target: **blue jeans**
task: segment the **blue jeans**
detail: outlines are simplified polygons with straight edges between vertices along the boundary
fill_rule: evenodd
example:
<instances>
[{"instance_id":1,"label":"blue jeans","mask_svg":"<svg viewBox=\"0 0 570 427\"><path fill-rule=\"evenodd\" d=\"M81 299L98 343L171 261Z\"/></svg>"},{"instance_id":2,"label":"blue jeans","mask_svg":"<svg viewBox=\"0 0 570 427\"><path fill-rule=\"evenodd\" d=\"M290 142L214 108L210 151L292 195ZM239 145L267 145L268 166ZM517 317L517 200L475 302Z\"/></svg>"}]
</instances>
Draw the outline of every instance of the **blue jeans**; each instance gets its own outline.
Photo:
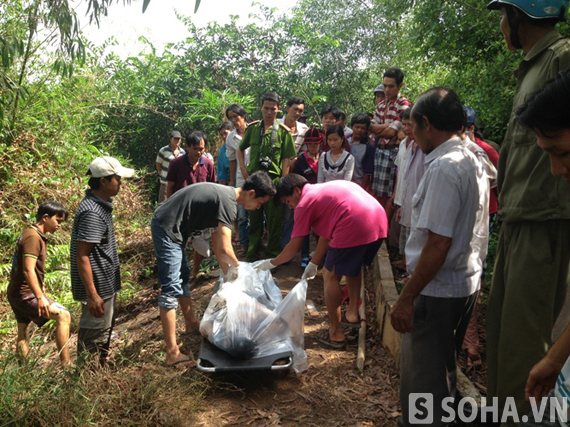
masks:
<instances>
[{"instance_id":1,"label":"blue jeans","mask_svg":"<svg viewBox=\"0 0 570 427\"><path fill-rule=\"evenodd\" d=\"M291 239L291 234L293 229L294 223L294 211L284 204L283 209L282 235L281 237L282 249L288 244Z\"/></svg>"},{"instance_id":2,"label":"blue jeans","mask_svg":"<svg viewBox=\"0 0 570 427\"><path fill-rule=\"evenodd\" d=\"M305 236L303 242L301 252L301 257L304 258L309 258L310 252L310 234L307 236Z\"/></svg>"},{"instance_id":3,"label":"blue jeans","mask_svg":"<svg viewBox=\"0 0 570 427\"><path fill-rule=\"evenodd\" d=\"M242 206L238 204L238 220L237 218L238 226L239 238L241 246L246 250L247 250L249 243L249 218L247 210Z\"/></svg>"},{"instance_id":4,"label":"blue jeans","mask_svg":"<svg viewBox=\"0 0 570 427\"><path fill-rule=\"evenodd\" d=\"M181 297L190 297L190 287L189 283L190 275L190 271L185 253L186 241L181 244L174 242L168 235L158 221L153 217L151 223L151 230L157 261L159 282L161 286L161 292L158 298L158 307L169 310L178 308L178 299Z\"/></svg>"}]
</instances>

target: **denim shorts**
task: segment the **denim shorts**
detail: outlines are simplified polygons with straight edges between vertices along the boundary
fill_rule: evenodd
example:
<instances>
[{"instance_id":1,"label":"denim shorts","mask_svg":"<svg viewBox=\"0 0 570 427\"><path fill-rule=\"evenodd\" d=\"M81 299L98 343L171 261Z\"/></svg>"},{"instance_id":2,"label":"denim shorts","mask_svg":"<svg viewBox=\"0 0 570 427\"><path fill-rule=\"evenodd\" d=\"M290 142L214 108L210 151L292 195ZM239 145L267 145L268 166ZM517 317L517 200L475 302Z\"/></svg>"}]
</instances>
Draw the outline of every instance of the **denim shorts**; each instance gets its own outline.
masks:
<instances>
[{"instance_id":1,"label":"denim shorts","mask_svg":"<svg viewBox=\"0 0 570 427\"><path fill-rule=\"evenodd\" d=\"M159 282L161 286L161 292L158 299L158 307L169 310L178 308L178 299L181 297L190 297L190 287L189 283L190 275L190 271L185 253L186 241L181 244L175 242L170 238L156 218L153 217L151 223L151 230L157 261Z\"/></svg>"}]
</instances>

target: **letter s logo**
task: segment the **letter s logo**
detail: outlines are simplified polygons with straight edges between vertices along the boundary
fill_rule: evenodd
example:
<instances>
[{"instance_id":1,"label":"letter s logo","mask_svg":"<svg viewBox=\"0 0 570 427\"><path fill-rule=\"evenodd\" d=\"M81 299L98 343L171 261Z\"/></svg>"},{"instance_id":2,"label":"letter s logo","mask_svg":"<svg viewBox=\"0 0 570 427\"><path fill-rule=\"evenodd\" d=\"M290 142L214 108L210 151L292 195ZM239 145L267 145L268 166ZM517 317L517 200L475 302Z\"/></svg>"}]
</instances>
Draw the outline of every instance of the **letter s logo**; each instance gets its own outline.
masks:
<instances>
[{"instance_id":1,"label":"letter s logo","mask_svg":"<svg viewBox=\"0 0 570 427\"><path fill-rule=\"evenodd\" d=\"M409 398L409 424L426 424L428 425L433 423L433 395L430 393L410 393Z\"/></svg>"}]
</instances>

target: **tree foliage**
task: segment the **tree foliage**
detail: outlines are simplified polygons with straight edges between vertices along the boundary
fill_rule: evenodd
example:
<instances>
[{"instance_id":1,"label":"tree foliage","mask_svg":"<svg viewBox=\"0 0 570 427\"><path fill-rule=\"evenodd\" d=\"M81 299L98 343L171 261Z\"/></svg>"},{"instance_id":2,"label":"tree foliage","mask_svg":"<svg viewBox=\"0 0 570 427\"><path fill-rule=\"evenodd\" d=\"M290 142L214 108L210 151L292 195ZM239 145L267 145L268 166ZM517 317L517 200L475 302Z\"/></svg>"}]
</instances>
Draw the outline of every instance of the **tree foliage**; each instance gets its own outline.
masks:
<instances>
[{"instance_id":1,"label":"tree foliage","mask_svg":"<svg viewBox=\"0 0 570 427\"><path fill-rule=\"evenodd\" d=\"M67 0L12 0L0 2L0 270L0 293L7 273L15 239L40 203L48 198L62 200L73 211L82 196L86 169L93 158L108 153L140 169L141 181L123 186L116 226L124 240L138 232L145 235L152 202L145 189L157 184L154 162L158 148L166 144L172 128L186 133L196 129L205 131L211 141L229 103L243 103L253 120L260 117L258 101L264 92L277 91L284 101L293 94L306 98L306 111L315 122L323 104L334 104L348 115L373 111L373 90L381 81L385 69L399 66L406 74L402 93L413 102L426 89L441 84L455 89L466 104L474 108L488 137L500 142L507 126L515 84L513 73L522 56L507 50L500 31L497 12L488 12L482 0L301 0L286 16L262 5L248 25L239 25L236 16L226 25L213 23L199 28L190 17L180 17L187 29L187 37L158 53L147 39L148 52L125 59L105 52L119 42L111 38L104 46L94 46L80 36L78 18ZM96 24L118 0L89 0L88 18ZM557 26L564 36L570 36L568 24ZM59 232L54 243L64 243L65 234ZM63 283L57 272L53 280ZM142 0L143 11L150 0Z\"/></svg>"},{"instance_id":2,"label":"tree foliage","mask_svg":"<svg viewBox=\"0 0 570 427\"><path fill-rule=\"evenodd\" d=\"M69 77L73 72L75 64L84 62L86 51L85 42L80 33L79 19L69 0L11 0L0 4L0 92L3 96L0 101L0 131L4 126L7 118L9 129L13 129L18 118L20 101L28 96L26 80L29 73L29 64L40 56L49 58L47 66L57 74L63 77ZM99 23L101 16L106 16L110 5L119 0L88 0L87 16L90 22ZM151 0L143 0L143 14ZM123 4L130 4L132 0L123 0ZM197 0L196 9L200 6Z\"/></svg>"},{"instance_id":3,"label":"tree foliage","mask_svg":"<svg viewBox=\"0 0 570 427\"><path fill-rule=\"evenodd\" d=\"M31 129L37 138L86 141L99 149L115 150L139 166L152 170L157 149L166 142L170 129L177 128L184 132L200 128L213 136L217 122L224 120L224 109L231 101L244 103L254 119L260 117L256 102L265 91L277 91L284 101L291 95L303 96L307 102L306 111L317 122L320 108L327 103L334 104L349 115L372 110L373 89L380 83L385 69L396 66L404 70L406 77L402 92L413 102L422 91L437 84L454 88L466 103L475 109L489 137L501 141L507 122L515 83L512 73L522 56L506 49L499 29L497 12L487 12L484 1L470 0L300 0L287 16L261 5L249 24L240 26L236 15L227 25L212 23L199 28L190 17L180 17L187 29L187 37L159 54L148 40L149 52L125 59L102 53L116 41L111 40L103 47L94 47L77 33L77 18L66 1L14 0L1 6L3 14L0 20L2 113L7 126L0 135L7 146L24 130ZM115 0L90 0L89 16L96 22ZM566 36L570 33L566 24L559 27Z\"/></svg>"}]
</instances>

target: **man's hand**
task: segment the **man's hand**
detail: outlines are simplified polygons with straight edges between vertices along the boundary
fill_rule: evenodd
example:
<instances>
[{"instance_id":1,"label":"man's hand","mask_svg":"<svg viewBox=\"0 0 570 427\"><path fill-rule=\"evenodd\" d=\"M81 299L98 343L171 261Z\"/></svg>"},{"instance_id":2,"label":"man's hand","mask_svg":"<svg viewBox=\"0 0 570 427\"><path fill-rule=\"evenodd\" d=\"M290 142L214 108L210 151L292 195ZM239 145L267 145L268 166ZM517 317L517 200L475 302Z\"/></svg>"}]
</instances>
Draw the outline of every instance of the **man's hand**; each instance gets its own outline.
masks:
<instances>
[{"instance_id":1,"label":"man's hand","mask_svg":"<svg viewBox=\"0 0 570 427\"><path fill-rule=\"evenodd\" d=\"M418 263L412 275L405 285L391 311L391 324L396 331L403 333L407 333L412 332L412 324L414 309L414 302L417 296L421 294L422 290L431 282L443 265L452 243L451 238L428 231L428 238L422 250Z\"/></svg>"},{"instance_id":2,"label":"man's hand","mask_svg":"<svg viewBox=\"0 0 570 427\"><path fill-rule=\"evenodd\" d=\"M396 221L399 222L400 222L401 218L401 208L398 208L396 212Z\"/></svg>"},{"instance_id":3,"label":"man's hand","mask_svg":"<svg viewBox=\"0 0 570 427\"><path fill-rule=\"evenodd\" d=\"M94 317L99 318L100 318L104 316L104 301L97 295L92 298L88 298L87 304L89 311Z\"/></svg>"},{"instance_id":4,"label":"man's hand","mask_svg":"<svg viewBox=\"0 0 570 427\"><path fill-rule=\"evenodd\" d=\"M311 262L310 261L304 271L302 278L308 281L316 277L318 268L318 265Z\"/></svg>"},{"instance_id":5,"label":"man's hand","mask_svg":"<svg viewBox=\"0 0 570 427\"><path fill-rule=\"evenodd\" d=\"M49 308L50 304L45 295L38 299L38 311L39 317L45 318L49 318L51 313Z\"/></svg>"},{"instance_id":6,"label":"man's hand","mask_svg":"<svg viewBox=\"0 0 570 427\"><path fill-rule=\"evenodd\" d=\"M407 333L412 332L412 321L414 309L413 303L413 299L409 298L403 298L400 296L395 303L391 312L391 323L394 329L398 332L403 333Z\"/></svg>"},{"instance_id":7,"label":"man's hand","mask_svg":"<svg viewBox=\"0 0 570 427\"><path fill-rule=\"evenodd\" d=\"M271 269L276 267L277 266L271 263L272 259L267 259L256 262L252 267L258 271L267 271Z\"/></svg>"},{"instance_id":8,"label":"man's hand","mask_svg":"<svg viewBox=\"0 0 570 427\"><path fill-rule=\"evenodd\" d=\"M529 375L525 388L525 399L528 401L532 395L537 400L547 395L550 390L554 388L558 376L564 364L557 363L553 361L547 356L546 356L533 367Z\"/></svg>"}]
</instances>

